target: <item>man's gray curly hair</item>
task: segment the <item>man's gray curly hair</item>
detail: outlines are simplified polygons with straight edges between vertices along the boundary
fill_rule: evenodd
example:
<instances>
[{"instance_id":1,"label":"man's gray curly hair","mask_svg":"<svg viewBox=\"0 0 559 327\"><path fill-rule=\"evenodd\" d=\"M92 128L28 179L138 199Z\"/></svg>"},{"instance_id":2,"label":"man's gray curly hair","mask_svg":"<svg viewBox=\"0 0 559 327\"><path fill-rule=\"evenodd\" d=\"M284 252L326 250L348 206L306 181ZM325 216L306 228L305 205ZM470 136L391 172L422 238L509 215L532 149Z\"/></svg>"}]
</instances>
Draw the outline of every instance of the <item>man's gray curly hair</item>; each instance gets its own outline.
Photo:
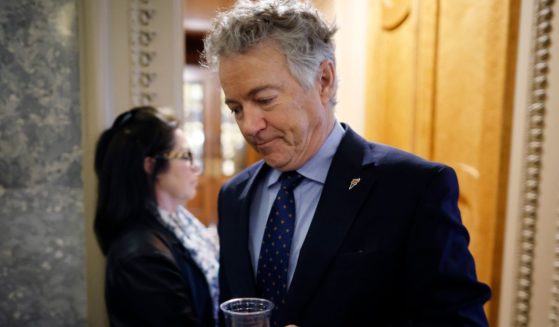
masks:
<instances>
[{"instance_id":1,"label":"man's gray curly hair","mask_svg":"<svg viewBox=\"0 0 559 327\"><path fill-rule=\"evenodd\" d=\"M217 70L219 66L219 61L221 57L245 52L264 41L271 40L286 56L289 70L299 83L307 89L312 87L316 79L320 63L325 59L330 60L335 64L335 51L333 36L337 29L334 25L328 25L317 10L308 1L286 0L239 0L230 10L218 13L210 31L204 41L203 65L213 70ZM336 104L337 80L329 103Z\"/></svg>"}]
</instances>

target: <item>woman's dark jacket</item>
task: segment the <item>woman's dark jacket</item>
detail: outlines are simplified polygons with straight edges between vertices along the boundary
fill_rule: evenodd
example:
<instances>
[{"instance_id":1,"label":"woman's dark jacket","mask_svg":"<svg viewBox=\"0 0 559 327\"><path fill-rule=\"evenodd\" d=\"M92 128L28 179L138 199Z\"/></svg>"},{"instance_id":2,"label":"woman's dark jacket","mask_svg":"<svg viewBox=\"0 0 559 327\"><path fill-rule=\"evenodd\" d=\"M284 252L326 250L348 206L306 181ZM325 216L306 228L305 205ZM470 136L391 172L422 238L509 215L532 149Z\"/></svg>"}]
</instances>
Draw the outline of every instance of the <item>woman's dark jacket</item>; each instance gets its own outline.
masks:
<instances>
[{"instance_id":1,"label":"woman's dark jacket","mask_svg":"<svg viewBox=\"0 0 559 327\"><path fill-rule=\"evenodd\" d=\"M174 235L165 229L154 217L153 221L140 223L125 233L112 244L107 257L105 296L111 326L214 326L212 303L208 285L204 275L191 256Z\"/></svg>"}]
</instances>

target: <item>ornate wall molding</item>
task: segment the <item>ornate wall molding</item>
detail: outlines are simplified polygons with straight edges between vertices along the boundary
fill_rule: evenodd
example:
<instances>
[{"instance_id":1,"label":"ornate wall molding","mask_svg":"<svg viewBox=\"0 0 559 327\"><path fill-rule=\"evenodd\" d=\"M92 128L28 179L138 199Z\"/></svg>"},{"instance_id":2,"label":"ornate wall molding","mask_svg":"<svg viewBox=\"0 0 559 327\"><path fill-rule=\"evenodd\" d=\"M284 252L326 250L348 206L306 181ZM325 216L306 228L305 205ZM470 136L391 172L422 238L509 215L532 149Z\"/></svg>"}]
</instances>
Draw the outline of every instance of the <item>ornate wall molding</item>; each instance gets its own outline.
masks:
<instances>
[{"instance_id":1,"label":"ornate wall molding","mask_svg":"<svg viewBox=\"0 0 559 327\"><path fill-rule=\"evenodd\" d=\"M559 193L557 196L556 217L555 222L556 220L555 244L553 269L551 294L552 296L550 306L550 325L555 327L559 325Z\"/></svg>"},{"instance_id":2,"label":"ornate wall molding","mask_svg":"<svg viewBox=\"0 0 559 327\"><path fill-rule=\"evenodd\" d=\"M158 36L157 32L153 25L158 13L151 0L130 0L129 5L130 56L130 102L132 106L147 105L153 105L158 98L157 92L153 86L155 80L158 76L153 67L153 62L157 57L157 50L154 44Z\"/></svg>"},{"instance_id":3,"label":"ornate wall molding","mask_svg":"<svg viewBox=\"0 0 559 327\"><path fill-rule=\"evenodd\" d=\"M522 327L529 326L530 320L530 305L532 293L532 283L533 277L536 225L538 218L538 209L542 155L544 136L547 90L547 81L549 57L551 42L551 21L553 14L552 8L553 0L537 0L534 11L533 42L531 53L531 69L529 97L529 102L527 108L527 137L525 145L524 176L520 215L521 227L519 242L519 257L517 269L516 289L513 320L515 326ZM554 282L559 283L559 276Z\"/></svg>"},{"instance_id":4,"label":"ornate wall molding","mask_svg":"<svg viewBox=\"0 0 559 327\"><path fill-rule=\"evenodd\" d=\"M94 1L80 1L80 51L83 55L81 73L83 84L81 89L83 158L84 203L86 238L86 255L87 305L88 323L92 326L108 326L105 308L103 289L104 281L104 258L98 247L93 230L96 179L93 170L93 155L97 139L101 131L111 125L117 115L133 106L150 104L182 109L182 81L184 58L183 0L96 0Z\"/></svg>"}]
</instances>

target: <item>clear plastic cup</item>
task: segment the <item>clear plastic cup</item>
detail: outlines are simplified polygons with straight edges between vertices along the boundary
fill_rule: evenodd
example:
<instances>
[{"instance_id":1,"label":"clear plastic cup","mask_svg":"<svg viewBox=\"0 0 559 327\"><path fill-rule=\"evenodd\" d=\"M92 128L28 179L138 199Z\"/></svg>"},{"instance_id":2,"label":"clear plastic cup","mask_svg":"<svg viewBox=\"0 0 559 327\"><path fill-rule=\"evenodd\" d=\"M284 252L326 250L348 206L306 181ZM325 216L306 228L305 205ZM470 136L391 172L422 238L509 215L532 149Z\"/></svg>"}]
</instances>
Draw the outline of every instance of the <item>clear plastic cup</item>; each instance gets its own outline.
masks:
<instances>
[{"instance_id":1,"label":"clear plastic cup","mask_svg":"<svg viewBox=\"0 0 559 327\"><path fill-rule=\"evenodd\" d=\"M270 327L270 317L274 304L269 300L258 298L236 298L227 301L221 304L220 307L224 315L226 327Z\"/></svg>"}]
</instances>

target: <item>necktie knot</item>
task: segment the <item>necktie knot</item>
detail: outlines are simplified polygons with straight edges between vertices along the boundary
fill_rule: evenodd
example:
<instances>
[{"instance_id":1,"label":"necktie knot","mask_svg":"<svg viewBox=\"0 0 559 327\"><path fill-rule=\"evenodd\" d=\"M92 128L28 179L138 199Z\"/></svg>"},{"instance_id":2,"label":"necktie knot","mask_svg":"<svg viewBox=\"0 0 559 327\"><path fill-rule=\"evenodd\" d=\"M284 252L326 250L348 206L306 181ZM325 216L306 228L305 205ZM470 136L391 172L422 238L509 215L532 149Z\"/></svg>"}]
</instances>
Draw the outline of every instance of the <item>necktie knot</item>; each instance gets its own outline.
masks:
<instances>
[{"instance_id":1,"label":"necktie knot","mask_svg":"<svg viewBox=\"0 0 559 327\"><path fill-rule=\"evenodd\" d=\"M290 192L291 191L298 186L299 183L303 180L303 176L301 175L296 171L289 171L281 174L280 178L281 184L281 188L285 190Z\"/></svg>"}]
</instances>

